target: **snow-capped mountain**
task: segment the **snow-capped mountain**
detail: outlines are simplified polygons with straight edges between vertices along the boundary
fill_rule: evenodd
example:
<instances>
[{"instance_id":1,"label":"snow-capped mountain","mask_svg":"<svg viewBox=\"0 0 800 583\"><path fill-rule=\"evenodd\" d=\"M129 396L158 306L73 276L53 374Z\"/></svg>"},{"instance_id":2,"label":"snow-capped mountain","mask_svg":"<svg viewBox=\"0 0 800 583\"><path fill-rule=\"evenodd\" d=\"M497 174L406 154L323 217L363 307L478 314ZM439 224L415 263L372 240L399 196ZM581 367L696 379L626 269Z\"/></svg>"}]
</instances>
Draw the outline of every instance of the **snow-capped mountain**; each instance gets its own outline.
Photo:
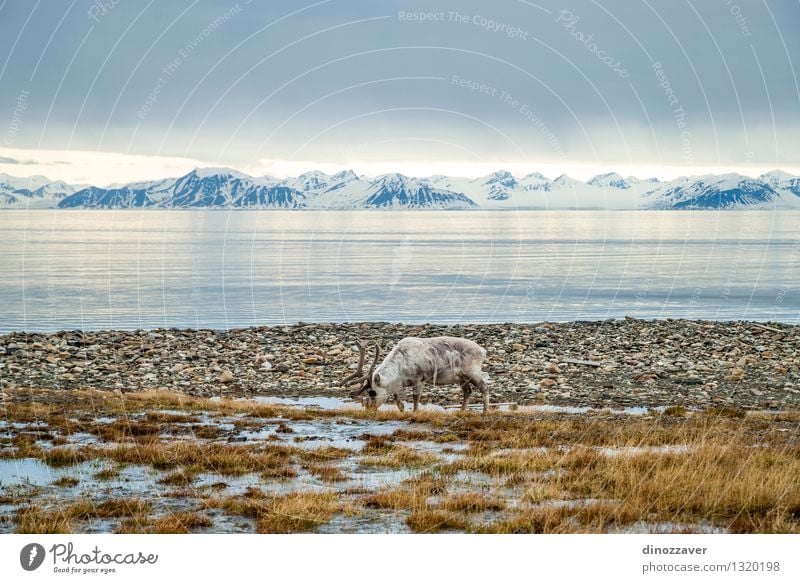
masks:
<instances>
[{"instance_id":1,"label":"snow-capped mountain","mask_svg":"<svg viewBox=\"0 0 800 583\"><path fill-rule=\"evenodd\" d=\"M23 208L53 208L59 200L73 193L83 187L70 185L62 181L52 181L43 176L34 176L22 178L10 176L6 174L0 174L0 207Z\"/></svg>"},{"instance_id":2,"label":"snow-capped mountain","mask_svg":"<svg viewBox=\"0 0 800 583\"><path fill-rule=\"evenodd\" d=\"M418 180L394 173L380 176L368 188L368 195L361 206L368 208L422 208L445 209L462 209L478 206L464 194L448 190L437 188L422 180Z\"/></svg>"},{"instance_id":3,"label":"snow-capped mountain","mask_svg":"<svg viewBox=\"0 0 800 583\"><path fill-rule=\"evenodd\" d=\"M519 182L520 189L531 191L542 191L547 192L553 189L552 182L546 177L538 172L534 172L525 176Z\"/></svg>"},{"instance_id":4,"label":"snow-capped mountain","mask_svg":"<svg viewBox=\"0 0 800 583\"><path fill-rule=\"evenodd\" d=\"M512 197L519 184L514 176L509 171L498 171L482 179L479 179L481 185L487 193L486 198L490 200L506 200Z\"/></svg>"},{"instance_id":5,"label":"snow-capped mountain","mask_svg":"<svg viewBox=\"0 0 800 583\"><path fill-rule=\"evenodd\" d=\"M780 170L774 170L760 176L759 179L771 185L775 190L786 190L799 197L800 197L800 178Z\"/></svg>"},{"instance_id":6,"label":"snow-capped mountain","mask_svg":"<svg viewBox=\"0 0 800 583\"><path fill-rule=\"evenodd\" d=\"M323 191L327 189L329 185L329 177L321 171L312 171L302 174L295 178L290 178L283 181L279 184L301 192L318 191Z\"/></svg>"},{"instance_id":7,"label":"snow-capped mountain","mask_svg":"<svg viewBox=\"0 0 800 583\"><path fill-rule=\"evenodd\" d=\"M276 184L268 178L258 179L237 171L226 168L216 169L197 169L179 178L134 183L115 188L90 187L79 191L57 203L60 208L227 208L234 207L257 208L306 208L306 194L286 185Z\"/></svg>"},{"instance_id":8,"label":"snow-capped mountain","mask_svg":"<svg viewBox=\"0 0 800 583\"><path fill-rule=\"evenodd\" d=\"M563 175L552 180L535 172L519 178L504 170L474 179L440 175L418 178L395 173L369 178L347 170L331 175L318 171L308 172L294 178L255 177L227 168L204 168L194 170L183 176L152 181L143 181L109 187L78 187L43 177L17 178L0 174L0 207L16 208L259 208L343 210L358 209L679 209L800 208L800 177L777 170L752 178L737 174L682 177L665 183L654 179L642 180L613 173L598 175L585 182Z\"/></svg>"},{"instance_id":9,"label":"snow-capped mountain","mask_svg":"<svg viewBox=\"0 0 800 583\"><path fill-rule=\"evenodd\" d=\"M0 173L0 189L13 191L18 190L24 190L33 191L51 182L48 178L38 175L27 177L16 177L8 175L9 174Z\"/></svg>"},{"instance_id":10,"label":"snow-capped mountain","mask_svg":"<svg viewBox=\"0 0 800 583\"><path fill-rule=\"evenodd\" d=\"M308 204L314 208L328 209L332 210L354 208L361 208L363 200L368 196L367 191L370 185L370 181L358 176L351 170L345 170L332 175L327 175L320 172L307 173L298 177L284 180L280 184L300 191L314 200ZM312 183L316 187L310 187Z\"/></svg>"},{"instance_id":11,"label":"snow-capped mountain","mask_svg":"<svg viewBox=\"0 0 800 583\"><path fill-rule=\"evenodd\" d=\"M587 184L600 187L609 187L623 189L627 189L631 188L631 183L639 182L634 178L627 180L617 173L612 172L609 173L597 175L587 181Z\"/></svg>"},{"instance_id":12,"label":"snow-capped mountain","mask_svg":"<svg viewBox=\"0 0 800 583\"><path fill-rule=\"evenodd\" d=\"M553 180L553 185L558 188L571 188L582 187L586 184L576 179L572 178L565 174L562 174Z\"/></svg>"},{"instance_id":13,"label":"snow-capped mountain","mask_svg":"<svg viewBox=\"0 0 800 583\"><path fill-rule=\"evenodd\" d=\"M761 179L753 179L737 174L726 174L724 175L711 175L678 179L664 184L661 188L654 189L647 194L654 201L648 207L658 209L699 209L768 208L776 205L783 206L787 202L794 202L788 197L782 197L780 192L770 184Z\"/></svg>"}]
</instances>

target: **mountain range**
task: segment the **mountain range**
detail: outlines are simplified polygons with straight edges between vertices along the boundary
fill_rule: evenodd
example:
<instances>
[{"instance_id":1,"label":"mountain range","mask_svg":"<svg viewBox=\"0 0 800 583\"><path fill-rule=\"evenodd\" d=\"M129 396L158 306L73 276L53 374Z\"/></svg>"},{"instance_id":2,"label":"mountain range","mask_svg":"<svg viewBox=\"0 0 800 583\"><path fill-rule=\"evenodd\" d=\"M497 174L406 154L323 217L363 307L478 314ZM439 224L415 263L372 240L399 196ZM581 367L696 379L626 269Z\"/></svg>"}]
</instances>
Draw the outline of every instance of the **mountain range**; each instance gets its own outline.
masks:
<instances>
[{"instance_id":1,"label":"mountain range","mask_svg":"<svg viewBox=\"0 0 800 583\"><path fill-rule=\"evenodd\" d=\"M753 178L737 174L691 176L663 182L656 179L643 180L612 173L598 175L585 182L563 175L551 180L537 172L519 178L504 170L474 179L439 175L417 178L394 173L371 178L347 170L330 175L315 170L293 178L281 179L269 176L254 177L228 168L194 169L184 176L105 187L73 185L39 176L19 178L0 173L0 208L60 208L105 209L150 208L167 209L222 208L322 209L331 210L374 209L755 209L800 209L800 178L778 170Z\"/></svg>"}]
</instances>

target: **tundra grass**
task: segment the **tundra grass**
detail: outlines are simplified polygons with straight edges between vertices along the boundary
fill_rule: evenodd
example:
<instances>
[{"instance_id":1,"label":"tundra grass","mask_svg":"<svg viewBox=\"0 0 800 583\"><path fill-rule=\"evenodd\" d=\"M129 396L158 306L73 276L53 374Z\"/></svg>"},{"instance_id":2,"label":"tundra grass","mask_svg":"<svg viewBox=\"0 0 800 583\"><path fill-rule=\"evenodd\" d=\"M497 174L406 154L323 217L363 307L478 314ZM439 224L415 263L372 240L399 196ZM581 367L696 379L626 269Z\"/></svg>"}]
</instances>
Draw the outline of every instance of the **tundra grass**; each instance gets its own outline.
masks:
<instances>
[{"instance_id":1,"label":"tundra grass","mask_svg":"<svg viewBox=\"0 0 800 583\"><path fill-rule=\"evenodd\" d=\"M314 532L335 515L396 511L414 532L547 533L624 531L643 524L673 524L683 532L712 527L728 532L800 533L800 411L757 412L727 407L698 411L674 408L637 416L602 411L579 415L518 411L481 414L471 412L301 409L226 399L211 400L160 391L124 394L91 390L65 391L11 390L0 407L0 419L25 425L0 446L0 458L35 458L62 472L62 477L45 487L12 494L0 487L0 497L15 507L9 516L18 533L72 532L81 522L98 518L118 520L117 532L197 532L214 528L205 508L252 519L258 532ZM405 421L407 425L386 436L362 435L363 449L300 446L291 441L295 420L333 420ZM149 467L159 488L145 499L122 496L96 504L76 499L57 506L39 503L80 483L119 479L119 468L129 464ZM414 477L393 485L347 486L351 477L406 468ZM280 440L236 441L238 431L270 425L283 431ZM69 475L70 467L99 459L113 465L91 476ZM325 491L306 491L299 478L300 467L324 484ZM231 495L236 478L249 475L263 486ZM98 444L72 444L68 438L77 431L97 436ZM225 476L218 485L195 486L201 473ZM160 496L171 501L168 513L157 513ZM223 418L233 430L216 427L213 418ZM415 441L430 444L424 451L416 448Z\"/></svg>"},{"instance_id":2,"label":"tundra grass","mask_svg":"<svg viewBox=\"0 0 800 583\"><path fill-rule=\"evenodd\" d=\"M208 516L199 512L177 511L152 519L138 517L124 520L115 532L123 534L186 534L210 528L213 524L213 520Z\"/></svg>"}]
</instances>

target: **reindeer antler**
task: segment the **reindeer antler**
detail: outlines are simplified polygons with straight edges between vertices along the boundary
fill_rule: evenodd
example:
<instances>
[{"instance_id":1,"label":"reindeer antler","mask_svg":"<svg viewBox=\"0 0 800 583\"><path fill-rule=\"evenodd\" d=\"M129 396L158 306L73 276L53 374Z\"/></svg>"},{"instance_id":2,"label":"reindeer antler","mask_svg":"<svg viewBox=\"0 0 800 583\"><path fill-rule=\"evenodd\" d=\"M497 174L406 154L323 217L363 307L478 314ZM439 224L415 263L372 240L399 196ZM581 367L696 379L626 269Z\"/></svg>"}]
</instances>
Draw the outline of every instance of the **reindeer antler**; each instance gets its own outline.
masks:
<instances>
[{"instance_id":1,"label":"reindeer antler","mask_svg":"<svg viewBox=\"0 0 800 583\"><path fill-rule=\"evenodd\" d=\"M380 355L380 348L376 344L375 351L375 356L368 372L364 375L363 368L366 355L366 349L360 342L356 341L356 344L359 350L359 362L356 372L346 377L340 381L340 386L347 386L359 383L363 383L360 389L350 395L354 397L359 395L370 386L372 375L378 362Z\"/></svg>"},{"instance_id":2,"label":"reindeer antler","mask_svg":"<svg viewBox=\"0 0 800 583\"><path fill-rule=\"evenodd\" d=\"M365 359L366 351L360 342L356 341L359 352L359 360L357 370L353 373L341 380L339 384L342 386L348 386L364 380L363 366Z\"/></svg>"}]
</instances>

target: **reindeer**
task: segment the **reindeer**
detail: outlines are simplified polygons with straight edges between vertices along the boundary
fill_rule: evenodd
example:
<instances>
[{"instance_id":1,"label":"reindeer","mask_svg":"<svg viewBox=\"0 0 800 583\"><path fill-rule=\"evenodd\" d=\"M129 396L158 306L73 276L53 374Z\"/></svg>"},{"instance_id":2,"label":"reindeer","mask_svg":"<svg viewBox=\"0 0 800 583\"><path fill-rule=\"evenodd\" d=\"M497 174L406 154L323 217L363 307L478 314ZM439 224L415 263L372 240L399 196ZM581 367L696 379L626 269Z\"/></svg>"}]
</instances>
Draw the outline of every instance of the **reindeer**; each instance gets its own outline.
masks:
<instances>
[{"instance_id":1,"label":"reindeer","mask_svg":"<svg viewBox=\"0 0 800 583\"><path fill-rule=\"evenodd\" d=\"M364 375L363 368L366 357L366 348L358 341L359 360L356 372L339 381L343 387L362 383L361 387L350 396L356 398L366 391L364 406L376 409L382 404L394 400L399 409L403 411L402 394L405 387L413 387L413 410L417 411L423 383L427 382L436 385L457 384L461 386L463 394L462 410L466 411L473 387L481 391L483 399L483 412L487 412L489 407L488 386L482 375L481 367L486 357L486 351L473 341L455 337L440 337L428 338L406 337L399 341L379 365L380 349L376 346L373 360L368 372Z\"/></svg>"}]
</instances>

